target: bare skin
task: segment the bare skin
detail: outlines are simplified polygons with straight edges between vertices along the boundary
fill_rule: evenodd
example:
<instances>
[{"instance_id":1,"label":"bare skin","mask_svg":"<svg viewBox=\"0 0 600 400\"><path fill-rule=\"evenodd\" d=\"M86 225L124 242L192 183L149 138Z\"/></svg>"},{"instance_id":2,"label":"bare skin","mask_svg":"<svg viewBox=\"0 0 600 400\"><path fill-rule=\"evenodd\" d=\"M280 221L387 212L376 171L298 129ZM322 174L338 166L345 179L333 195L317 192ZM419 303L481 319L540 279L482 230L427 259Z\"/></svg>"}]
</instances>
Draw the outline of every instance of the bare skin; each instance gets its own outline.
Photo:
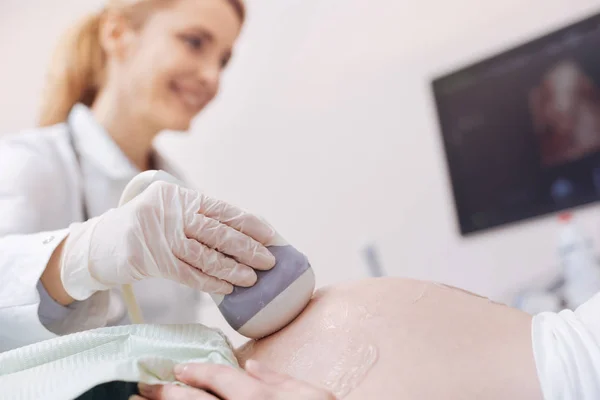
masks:
<instances>
[{"instance_id":1,"label":"bare skin","mask_svg":"<svg viewBox=\"0 0 600 400\"><path fill-rule=\"evenodd\" d=\"M40 279L45 288L48 293L55 301L64 306L71 304L75 301L67 292L64 287L60 275L60 270L65 239L57 247L53 253Z\"/></svg>"},{"instance_id":2,"label":"bare skin","mask_svg":"<svg viewBox=\"0 0 600 400\"><path fill-rule=\"evenodd\" d=\"M469 399L473 398L496 399L519 398L542 399L533 356L531 340L531 319L529 315L461 290L441 285L397 278L369 280L327 288L316 293L308 308L291 324L280 332L262 340L249 342L236 351L241 364L252 358L274 370L331 390L338 397L350 400L371 398L384 399Z\"/></svg>"}]
</instances>

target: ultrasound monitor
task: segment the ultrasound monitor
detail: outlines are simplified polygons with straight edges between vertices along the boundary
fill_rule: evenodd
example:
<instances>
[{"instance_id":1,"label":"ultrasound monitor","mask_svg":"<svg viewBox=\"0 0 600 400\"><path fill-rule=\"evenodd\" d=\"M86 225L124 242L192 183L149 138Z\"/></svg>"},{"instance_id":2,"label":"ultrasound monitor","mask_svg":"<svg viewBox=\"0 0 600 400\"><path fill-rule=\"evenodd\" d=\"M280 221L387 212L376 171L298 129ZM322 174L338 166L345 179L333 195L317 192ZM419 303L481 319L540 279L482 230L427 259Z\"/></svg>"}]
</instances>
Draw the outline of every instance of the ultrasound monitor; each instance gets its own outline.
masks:
<instances>
[{"instance_id":1,"label":"ultrasound monitor","mask_svg":"<svg viewBox=\"0 0 600 400\"><path fill-rule=\"evenodd\" d=\"M598 201L600 197L600 13L490 58L435 79L432 84L460 233L466 235Z\"/></svg>"}]
</instances>

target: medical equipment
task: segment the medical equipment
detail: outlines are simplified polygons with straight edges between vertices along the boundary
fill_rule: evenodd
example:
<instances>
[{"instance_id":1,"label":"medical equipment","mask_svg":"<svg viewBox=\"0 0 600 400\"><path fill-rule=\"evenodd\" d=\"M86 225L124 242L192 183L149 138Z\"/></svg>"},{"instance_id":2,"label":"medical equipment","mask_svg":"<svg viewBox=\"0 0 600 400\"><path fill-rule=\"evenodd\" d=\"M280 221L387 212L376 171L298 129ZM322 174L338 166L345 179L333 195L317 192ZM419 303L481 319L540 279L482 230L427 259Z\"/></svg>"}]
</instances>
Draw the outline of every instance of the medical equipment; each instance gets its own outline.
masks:
<instances>
[{"instance_id":1,"label":"medical equipment","mask_svg":"<svg viewBox=\"0 0 600 400\"><path fill-rule=\"evenodd\" d=\"M272 242L264 244L276 259L276 266L267 271L256 271L258 278L257 283L250 288L235 287L232 293L226 296L211 294L212 298L229 325L241 335L255 339L267 336L286 326L305 308L312 296L315 285L315 276L310 264L305 256L290 245L277 233ZM125 204L142 192L155 181L164 181L185 187L183 183L164 171L150 170L141 173L132 179L125 189L120 200L120 205ZM130 285L123 285L123 295L132 323L143 323L142 314Z\"/></svg>"}]
</instances>

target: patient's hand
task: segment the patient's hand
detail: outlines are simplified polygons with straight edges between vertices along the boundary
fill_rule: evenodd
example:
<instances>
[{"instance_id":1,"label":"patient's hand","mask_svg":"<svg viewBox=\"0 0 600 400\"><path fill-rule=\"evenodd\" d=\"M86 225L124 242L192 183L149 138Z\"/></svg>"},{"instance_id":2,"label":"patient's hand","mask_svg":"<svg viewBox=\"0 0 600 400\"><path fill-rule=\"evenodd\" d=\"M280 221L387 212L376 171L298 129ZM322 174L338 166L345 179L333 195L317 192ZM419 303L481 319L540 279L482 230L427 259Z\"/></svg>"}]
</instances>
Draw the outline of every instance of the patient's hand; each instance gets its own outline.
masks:
<instances>
[{"instance_id":1,"label":"patient's hand","mask_svg":"<svg viewBox=\"0 0 600 400\"><path fill-rule=\"evenodd\" d=\"M149 400L277 400L335 400L335 396L323 389L315 387L307 383L293 379L292 377L275 372L253 360L248 360L245 366L247 373L230 367L214 364L192 364L184 365L183 369L175 371L176 378L181 382L191 386L191 388L174 385L154 386L140 385L140 391L145 398ZM209 394L206 390L215 394ZM136 399L144 399L137 396Z\"/></svg>"}]
</instances>

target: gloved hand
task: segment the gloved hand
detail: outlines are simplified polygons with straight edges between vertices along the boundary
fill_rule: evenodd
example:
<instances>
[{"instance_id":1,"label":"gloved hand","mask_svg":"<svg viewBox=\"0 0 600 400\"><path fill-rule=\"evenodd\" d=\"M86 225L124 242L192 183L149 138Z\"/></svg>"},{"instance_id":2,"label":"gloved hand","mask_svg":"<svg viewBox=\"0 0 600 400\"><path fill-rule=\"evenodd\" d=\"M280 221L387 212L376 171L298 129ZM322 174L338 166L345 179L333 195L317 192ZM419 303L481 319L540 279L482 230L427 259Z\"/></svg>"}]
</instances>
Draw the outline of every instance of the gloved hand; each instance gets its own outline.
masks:
<instances>
[{"instance_id":1,"label":"gloved hand","mask_svg":"<svg viewBox=\"0 0 600 400\"><path fill-rule=\"evenodd\" d=\"M206 196L196 191L165 182L154 182L140 195L118 208L112 209L100 216L81 223L72 224L63 249L61 264L61 278L65 291L75 300L84 300L97 291L135 282L149 277L169 279L209 293L229 294L233 289L232 285L247 287L253 285L257 279L254 269L267 270L274 266L276 260L263 244L268 243L275 234L273 229L257 217L233 206Z\"/></svg>"}]
</instances>

